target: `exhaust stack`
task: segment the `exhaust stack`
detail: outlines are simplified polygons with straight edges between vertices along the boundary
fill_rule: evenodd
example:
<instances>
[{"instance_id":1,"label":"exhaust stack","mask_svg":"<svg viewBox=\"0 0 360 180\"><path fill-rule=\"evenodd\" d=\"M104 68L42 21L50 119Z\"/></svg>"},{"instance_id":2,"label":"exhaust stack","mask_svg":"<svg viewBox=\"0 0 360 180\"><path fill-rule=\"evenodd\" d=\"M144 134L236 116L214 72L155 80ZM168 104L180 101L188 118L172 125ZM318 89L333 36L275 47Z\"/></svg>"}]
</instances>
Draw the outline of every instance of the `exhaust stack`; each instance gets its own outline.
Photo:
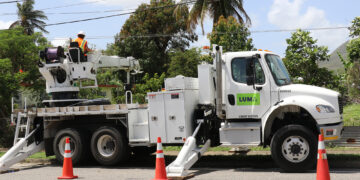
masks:
<instances>
[{"instance_id":1,"label":"exhaust stack","mask_svg":"<svg viewBox=\"0 0 360 180\"><path fill-rule=\"evenodd\" d=\"M215 51L216 69L216 114L218 118L223 119L224 119L224 115L222 112L222 90L222 59L221 61L222 47L220 46L214 45L215 47L216 53Z\"/></svg>"}]
</instances>

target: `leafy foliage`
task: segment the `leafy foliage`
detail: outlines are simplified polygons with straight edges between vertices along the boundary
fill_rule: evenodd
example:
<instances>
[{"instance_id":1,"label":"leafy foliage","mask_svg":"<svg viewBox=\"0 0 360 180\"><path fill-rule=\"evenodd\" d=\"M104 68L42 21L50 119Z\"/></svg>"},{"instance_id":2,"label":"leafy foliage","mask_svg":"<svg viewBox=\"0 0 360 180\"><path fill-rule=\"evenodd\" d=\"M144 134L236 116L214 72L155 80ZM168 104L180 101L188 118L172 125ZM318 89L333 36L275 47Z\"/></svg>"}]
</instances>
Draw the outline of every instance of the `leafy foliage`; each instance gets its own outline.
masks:
<instances>
[{"instance_id":1,"label":"leafy foliage","mask_svg":"<svg viewBox=\"0 0 360 180\"><path fill-rule=\"evenodd\" d=\"M12 73L18 72L21 70L25 73L22 83L27 84L31 84L30 88L38 92L43 92L44 86L45 86L44 81L40 79L41 76L38 70L37 61L38 63L38 52L43 49L47 46L49 46L49 42L43 37L41 33L35 33L31 35L27 35L23 33L23 28L18 27L14 29L3 31L0 32L0 58L7 58L11 60L12 64Z\"/></svg>"},{"instance_id":2,"label":"leafy foliage","mask_svg":"<svg viewBox=\"0 0 360 180\"><path fill-rule=\"evenodd\" d=\"M188 77L197 77L197 66L201 61L201 56L200 52L196 48L192 48L192 49L184 51L185 52L180 51L176 51L176 52L170 54L171 60L170 65L168 71L169 77L174 77L178 75L182 75Z\"/></svg>"},{"instance_id":3,"label":"leafy foliage","mask_svg":"<svg viewBox=\"0 0 360 180\"><path fill-rule=\"evenodd\" d=\"M223 46L223 48L224 52L229 51L243 51L250 50L254 49L254 45L252 43L252 38L249 38L250 34L250 33L247 27L246 27L242 24L238 23L236 19L230 15L227 19L223 16L221 16L216 24L213 29L212 33L208 35L211 44L215 44Z\"/></svg>"},{"instance_id":4,"label":"leafy foliage","mask_svg":"<svg viewBox=\"0 0 360 180\"><path fill-rule=\"evenodd\" d=\"M189 42L192 41L197 40L197 36L190 34L186 31L186 21L188 17L188 11L184 11L181 15L174 16L174 11L175 7L163 8L156 8L160 6L170 6L176 4L171 0L165 0L161 1L151 0L150 4L143 4L138 7L136 11L125 23L122 28L120 33L115 36L115 48L118 53L117 54L121 56L132 56L137 59L140 59L140 63L144 71L151 75L158 73L166 72L170 61L168 54L169 50L176 49L185 50L185 48L189 46Z\"/></svg>"},{"instance_id":5,"label":"leafy foliage","mask_svg":"<svg viewBox=\"0 0 360 180\"><path fill-rule=\"evenodd\" d=\"M47 20L47 16L45 15L43 11L35 10L34 10L33 6L35 2L34 0L26 0L21 3L23 4L17 3L17 8L18 8L17 12L18 16L18 20L13 23L9 28L13 28L17 26L21 26L24 28L24 32L29 35L33 34L35 28L39 29L43 32L47 33L49 32L45 30L45 26L46 24L43 20Z\"/></svg>"},{"instance_id":6,"label":"leafy foliage","mask_svg":"<svg viewBox=\"0 0 360 180\"><path fill-rule=\"evenodd\" d=\"M329 57L327 47L321 46L316 45L317 40L315 40L310 36L310 32L298 30L292 34L291 38L286 39L288 46L286 50L286 56L284 62L289 72L292 77L301 77L304 79L304 83L307 84L319 86L325 86L331 88L336 88L338 85L333 74L325 68L319 68L316 62L323 61L328 61Z\"/></svg>"},{"instance_id":7,"label":"leafy foliage","mask_svg":"<svg viewBox=\"0 0 360 180\"><path fill-rule=\"evenodd\" d=\"M145 103L145 99L147 95L148 92L154 92L159 91L162 89L165 77L165 73L163 73L159 76L156 72L153 77L150 77L150 76L147 72L143 78L142 77L143 84L137 84L133 87L132 91L133 93L133 97L134 101L140 103L140 104Z\"/></svg>"},{"instance_id":8,"label":"leafy foliage","mask_svg":"<svg viewBox=\"0 0 360 180\"><path fill-rule=\"evenodd\" d=\"M356 18L352 21L352 25L353 26L349 27L350 33L350 37L359 37L360 35L360 17L354 17Z\"/></svg>"},{"instance_id":9,"label":"leafy foliage","mask_svg":"<svg viewBox=\"0 0 360 180\"><path fill-rule=\"evenodd\" d=\"M353 101L356 101L357 97L358 99L360 95L360 36L360 17L356 17L352 22L352 26L349 28L350 32L350 37L354 37L355 39L350 40L350 42L348 43L346 48L347 52L347 57L346 59L342 57L339 55L340 58L345 68L346 74L344 75L347 83L348 92Z\"/></svg>"},{"instance_id":10,"label":"leafy foliage","mask_svg":"<svg viewBox=\"0 0 360 180\"><path fill-rule=\"evenodd\" d=\"M32 86L29 86L33 96L38 98L44 91L45 84L43 80L40 79L40 75L37 64L39 51L49 45L46 39L40 33L36 33L29 35L24 34L24 29L20 27L8 30L0 31L0 83L2 88L0 90L0 119L0 132L5 133L0 135L0 145L5 146L11 145L12 139L13 134L11 129L9 128L8 123L5 119L10 116L11 104L11 97L18 95L18 91L20 87L20 84ZM19 70L23 71L21 74Z\"/></svg>"},{"instance_id":11,"label":"leafy foliage","mask_svg":"<svg viewBox=\"0 0 360 180\"><path fill-rule=\"evenodd\" d=\"M343 63L346 68L347 65L346 72L347 75L346 79L348 83L348 85L349 95L354 98L358 98L360 95L360 38L358 38L350 41L347 46L347 60L343 61Z\"/></svg>"},{"instance_id":12,"label":"leafy foliage","mask_svg":"<svg viewBox=\"0 0 360 180\"><path fill-rule=\"evenodd\" d=\"M201 25L203 33L204 35L204 32L203 23L206 15L209 14L212 19L213 17L213 24L215 24L219 20L222 15L226 18L230 16L234 16L236 17L238 22L242 24L246 22L251 25L251 21L250 18L247 14L243 7L243 0L197 0L191 9L189 18L187 22L188 29L193 30L195 29L199 21ZM180 7L179 8L178 6L177 11L179 11ZM184 1L186 0L181 0Z\"/></svg>"},{"instance_id":13,"label":"leafy foliage","mask_svg":"<svg viewBox=\"0 0 360 180\"><path fill-rule=\"evenodd\" d=\"M17 91L20 87L19 83L22 79L24 74L20 73L21 72L13 73L13 71L12 64L10 60L11 59L0 59L0 83L2 88L0 90L0 142L0 146L7 147L11 146L11 140L13 137L13 129L10 128L8 119L4 117L9 117L9 113L11 109L11 98Z\"/></svg>"}]
</instances>

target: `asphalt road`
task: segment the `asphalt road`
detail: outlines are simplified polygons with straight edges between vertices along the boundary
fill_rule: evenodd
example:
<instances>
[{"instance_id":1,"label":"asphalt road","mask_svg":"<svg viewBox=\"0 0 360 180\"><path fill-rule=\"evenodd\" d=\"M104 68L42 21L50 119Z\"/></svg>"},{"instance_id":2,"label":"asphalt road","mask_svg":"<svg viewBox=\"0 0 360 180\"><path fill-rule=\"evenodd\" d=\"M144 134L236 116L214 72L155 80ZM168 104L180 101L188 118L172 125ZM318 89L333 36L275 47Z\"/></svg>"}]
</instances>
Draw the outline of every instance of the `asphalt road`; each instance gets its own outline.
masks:
<instances>
[{"instance_id":1,"label":"asphalt road","mask_svg":"<svg viewBox=\"0 0 360 180\"><path fill-rule=\"evenodd\" d=\"M249 168L223 169L225 168L196 168L191 171L195 176L190 180L230 180L234 179L245 180L290 180L309 180L316 179L316 173L312 171L304 173L285 173L276 168L257 169ZM98 166L88 166L84 167L74 168L74 174L79 176L79 179L100 180L114 179L123 180L149 180L154 178L154 169L149 167L137 168L118 167L106 168ZM25 164L21 164L19 171L2 174L0 174L0 180L47 180L55 179L62 174L62 167L59 165L47 165ZM331 180L351 180L360 179L360 169L331 169Z\"/></svg>"}]
</instances>

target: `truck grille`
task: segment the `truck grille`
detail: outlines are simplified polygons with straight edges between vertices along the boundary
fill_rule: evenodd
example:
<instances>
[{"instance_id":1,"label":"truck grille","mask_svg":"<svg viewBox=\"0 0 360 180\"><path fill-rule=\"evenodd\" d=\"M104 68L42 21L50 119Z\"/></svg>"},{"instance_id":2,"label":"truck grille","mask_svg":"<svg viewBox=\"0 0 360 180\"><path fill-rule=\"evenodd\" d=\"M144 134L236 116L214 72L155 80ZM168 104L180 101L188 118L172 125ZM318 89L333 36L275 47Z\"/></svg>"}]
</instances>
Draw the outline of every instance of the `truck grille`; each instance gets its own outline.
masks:
<instances>
[{"instance_id":1,"label":"truck grille","mask_svg":"<svg viewBox=\"0 0 360 180\"><path fill-rule=\"evenodd\" d=\"M339 97L338 95L339 112L341 114L343 114L343 107L344 105L343 100L340 95Z\"/></svg>"}]
</instances>

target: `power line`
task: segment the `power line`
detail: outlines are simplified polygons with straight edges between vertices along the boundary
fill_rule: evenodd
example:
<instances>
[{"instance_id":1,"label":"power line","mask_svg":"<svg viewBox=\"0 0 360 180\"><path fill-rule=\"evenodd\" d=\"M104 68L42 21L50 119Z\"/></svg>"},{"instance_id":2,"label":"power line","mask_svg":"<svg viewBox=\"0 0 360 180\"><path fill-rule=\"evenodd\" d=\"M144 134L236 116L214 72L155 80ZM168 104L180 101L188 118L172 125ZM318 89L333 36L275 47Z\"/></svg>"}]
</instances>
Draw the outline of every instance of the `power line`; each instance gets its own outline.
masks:
<instances>
[{"instance_id":1,"label":"power line","mask_svg":"<svg viewBox=\"0 0 360 180\"><path fill-rule=\"evenodd\" d=\"M130 37L137 38L144 38L163 37L180 37L183 35L179 34L144 34L142 35L134 35L124 36L120 36L120 38L126 38ZM296 29L283 29L263 30L259 30L249 31L252 33L261 33L280 32L292 32L302 28L298 28ZM301 30L303 30L307 31L326 30L333 30L349 28L346 26L342 26L344 27L333 27L313 28L305 28ZM85 38L89 39L107 39L114 38L114 36L90 36ZM236 34L239 32L215 32L215 34ZM70 38L68 38L54 38L51 40L66 40ZM195 34L190 34L188 35L206 36L206 33L205 35L201 34L199 34L193 33Z\"/></svg>"},{"instance_id":2,"label":"power line","mask_svg":"<svg viewBox=\"0 0 360 180\"><path fill-rule=\"evenodd\" d=\"M290 32L297 31L299 29L306 31L326 30L343 29L347 29L350 27L348 26L338 26L336 27L330 27L314 28L304 28L290 29L286 29L264 30L257 30L251 31L249 32L254 33L271 32Z\"/></svg>"},{"instance_id":3,"label":"power line","mask_svg":"<svg viewBox=\"0 0 360 180\"><path fill-rule=\"evenodd\" d=\"M47 15L66 15L83 14L92 14L107 13L116 12L129 11L133 11L137 9L125 9L127 10L121 9L114 9L114 10L98 11L88 11L72 12L43 12ZM1 14L0 15L17 15L17 13L3 13Z\"/></svg>"},{"instance_id":4,"label":"power line","mask_svg":"<svg viewBox=\"0 0 360 180\"><path fill-rule=\"evenodd\" d=\"M107 0L98 0L96 1L84 2L80 3L76 3L70 4L59 6L51 7L42 9L38 9L42 11L45 10L54 9L58 9L68 7L78 6L86 4L92 4L105 1Z\"/></svg>"},{"instance_id":5,"label":"power line","mask_svg":"<svg viewBox=\"0 0 360 180\"><path fill-rule=\"evenodd\" d=\"M96 17L92 18L83 19L70 21L56 23L50 24L45 25L47 26L52 26L57 25L68 24L82 22L95 20L108 18L120 16L131 14L132 14L138 11L134 11L130 12L111 15L105 16ZM190 4L197 2L195 1L186 1L188 2L179 3L171 5L162 6L146 8L146 9L140 11L154 10L157 9L161 9L165 8L174 7L181 5Z\"/></svg>"},{"instance_id":6,"label":"power line","mask_svg":"<svg viewBox=\"0 0 360 180\"><path fill-rule=\"evenodd\" d=\"M0 4L4 4L15 3L19 2L19 0L16 0L12 1L8 1L0 2Z\"/></svg>"}]
</instances>

